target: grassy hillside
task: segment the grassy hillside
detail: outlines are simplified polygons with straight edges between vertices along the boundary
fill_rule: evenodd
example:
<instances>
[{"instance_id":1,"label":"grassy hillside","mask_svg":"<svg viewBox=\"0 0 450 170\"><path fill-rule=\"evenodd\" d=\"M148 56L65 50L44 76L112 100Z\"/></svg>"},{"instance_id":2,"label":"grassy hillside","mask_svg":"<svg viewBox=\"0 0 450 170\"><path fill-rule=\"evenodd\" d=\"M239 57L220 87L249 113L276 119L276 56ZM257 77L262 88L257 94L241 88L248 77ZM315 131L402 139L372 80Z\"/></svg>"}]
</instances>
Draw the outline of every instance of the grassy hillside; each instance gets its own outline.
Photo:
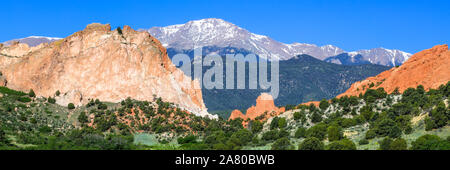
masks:
<instances>
[{"instance_id":1,"label":"grassy hillside","mask_svg":"<svg viewBox=\"0 0 450 170\"><path fill-rule=\"evenodd\" d=\"M386 94L383 89L374 87L358 97L345 97L329 101L323 100L318 107L298 105L276 117L271 118L263 122L252 120L247 128L242 127L242 119L227 121L223 119L214 120L196 116L178 108L173 104L157 99L153 101L139 101L128 98L119 103L110 103L94 100L83 106L73 108L54 104L54 98L35 97L32 93L16 91L0 86L0 149L98 149L102 150L137 149L174 149L178 150L191 149L199 150L210 149L214 150L265 149L285 150L290 149L313 150L381 149L388 150L392 149L401 150L411 149L418 150L450 150L450 108L449 104L450 82L437 89L432 89L427 92L420 85L415 89L411 88L402 93Z\"/></svg>"}]
</instances>

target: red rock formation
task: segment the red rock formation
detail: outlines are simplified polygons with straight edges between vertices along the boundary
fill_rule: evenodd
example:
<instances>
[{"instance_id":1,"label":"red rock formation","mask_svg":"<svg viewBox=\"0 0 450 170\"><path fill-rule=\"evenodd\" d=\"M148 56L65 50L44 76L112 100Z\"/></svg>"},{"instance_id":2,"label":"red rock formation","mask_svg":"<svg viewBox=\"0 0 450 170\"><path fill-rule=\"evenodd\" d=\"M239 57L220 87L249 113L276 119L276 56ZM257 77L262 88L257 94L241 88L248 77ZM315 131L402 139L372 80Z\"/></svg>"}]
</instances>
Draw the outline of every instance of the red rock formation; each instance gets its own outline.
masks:
<instances>
[{"instance_id":1,"label":"red rock formation","mask_svg":"<svg viewBox=\"0 0 450 170\"><path fill-rule=\"evenodd\" d=\"M285 111L284 107L279 108L274 105L274 102L272 96L266 93L262 93L256 100L256 106L251 106L253 107L248 108L245 115L240 111L238 110L234 110L231 114L229 118L229 120L235 119L237 118L241 118L244 120L250 119L253 120L256 118L261 116L261 120L265 120L271 117L276 116ZM245 127L248 122L243 122L243 123Z\"/></svg>"},{"instance_id":2,"label":"red rock formation","mask_svg":"<svg viewBox=\"0 0 450 170\"><path fill-rule=\"evenodd\" d=\"M438 45L430 49L425 50L415 54L399 67L395 67L380 74L374 77L370 77L365 80L355 83L344 93L339 95L338 97L346 96L355 96L365 92L373 82L372 90L380 87L384 88L387 93L392 93L397 87L400 93L410 87L415 88L419 85L423 85L426 90L432 88L438 88L440 85L445 84L450 80L450 52L447 45Z\"/></svg>"},{"instance_id":3,"label":"red rock formation","mask_svg":"<svg viewBox=\"0 0 450 170\"><path fill-rule=\"evenodd\" d=\"M308 105L313 104L317 107L319 107L320 101L312 101L304 103L303 103L300 105L305 105L310 106Z\"/></svg>"},{"instance_id":4,"label":"red rock formation","mask_svg":"<svg viewBox=\"0 0 450 170\"><path fill-rule=\"evenodd\" d=\"M145 31L139 32L125 26L121 32L111 29L110 25L104 25L95 23L89 25L83 30L75 33L70 36L52 43L31 49L23 45L15 45L25 50L21 52L11 47L2 47L0 51L11 54L22 55L19 62L0 63L0 69L7 81L7 86L13 89L25 91L33 89L38 96L53 96L58 89L62 95L56 98L58 104L65 105L72 103L79 105L86 103L90 98L113 102L118 102L128 97L140 100L153 100L154 96L160 97L165 101L173 102L180 107L198 115L209 115L203 102L201 90L197 81L193 81L180 70L175 67L167 55L166 49L162 46L160 42Z\"/></svg>"}]
</instances>

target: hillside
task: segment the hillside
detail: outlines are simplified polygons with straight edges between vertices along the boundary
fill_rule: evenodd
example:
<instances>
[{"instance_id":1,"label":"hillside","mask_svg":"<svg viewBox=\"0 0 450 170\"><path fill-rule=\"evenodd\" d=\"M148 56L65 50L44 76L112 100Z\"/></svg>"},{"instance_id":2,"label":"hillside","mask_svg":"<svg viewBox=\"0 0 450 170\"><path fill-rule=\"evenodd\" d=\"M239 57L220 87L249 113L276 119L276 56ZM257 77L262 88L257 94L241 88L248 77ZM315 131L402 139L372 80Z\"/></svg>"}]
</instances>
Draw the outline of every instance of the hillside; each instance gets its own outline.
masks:
<instances>
[{"instance_id":1,"label":"hillside","mask_svg":"<svg viewBox=\"0 0 450 170\"><path fill-rule=\"evenodd\" d=\"M279 61L279 74L280 85L279 96L275 100L275 106L293 105L314 100L320 100L324 98L329 99L343 92L347 89L355 82L377 74L390 68L378 65L367 65L349 66L334 64L319 60L311 56L305 55L301 55L287 60ZM246 79L247 89L202 89L203 98L206 106L212 112L221 111L230 114L233 109L244 110L255 104L255 99L262 93L267 92L267 90L257 89L248 89L248 79ZM235 54L241 54L246 55L252 53L246 50L230 47L223 48L222 47L203 47L202 51L204 55L214 52L222 56L222 60L225 61L225 55L230 53ZM169 57L173 57L176 54L181 53L186 54L192 58L194 55L194 50L180 50L169 48L168 53ZM208 69L212 67L203 66L203 74ZM224 88L227 82L224 79ZM228 119L228 114L223 117ZM246 71L248 76L248 65ZM224 66L224 74L226 71ZM235 68L235 76L237 70ZM268 75L270 75L270 68L269 71Z\"/></svg>"},{"instance_id":2,"label":"hillside","mask_svg":"<svg viewBox=\"0 0 450 170\"><path fill-rule=\"evenodd\" d=\"M368 91L361 97L345 97L321 102L320 107L300 105L277 116L263 121L250 121L246 129L242 125L242 118L226 121L222 119L217 120L197 116L177 107L173 103L165 102L159 98L152 101L124 100L119 103L111 103L98 100L91 100L85 105L78 107L68 105L67 107L56 104L54 98L35 97L33 92L22 92L0 87L0 149L48 149L52 150L81 149L119 150L124 149L162 149L227 150L240 150L265 149L284 150L289 149L312 150L343 150L366 149L401 150L411 149L416 150L450 150L450 129L449 119L450 115L450 107L448 98L450 94L450 82L437 88L426 92L421 85L417 89L411 88L400 94L388 94L381 89Z\"/></svg>"},{"instance_id":3,"label":"hillside","mask_svg":"<svg viewBox=\"0 0 450 170\"><path fill-rule=\"evenodd\" d=\"M365 92L368 89L384 88L386 92L391 93L395 91L402 92L408 88L415 87L422 85L426 90L432 88L437 88L441 85L444 84L450 80L450 52L447 45L438 45L430 49L424 50L415 54L401 66L392 68L373 77L370 77L365 80L354 83L345 93L339 95L339 97L349 95L358 95Z\"/></svg>"}]
</instances>

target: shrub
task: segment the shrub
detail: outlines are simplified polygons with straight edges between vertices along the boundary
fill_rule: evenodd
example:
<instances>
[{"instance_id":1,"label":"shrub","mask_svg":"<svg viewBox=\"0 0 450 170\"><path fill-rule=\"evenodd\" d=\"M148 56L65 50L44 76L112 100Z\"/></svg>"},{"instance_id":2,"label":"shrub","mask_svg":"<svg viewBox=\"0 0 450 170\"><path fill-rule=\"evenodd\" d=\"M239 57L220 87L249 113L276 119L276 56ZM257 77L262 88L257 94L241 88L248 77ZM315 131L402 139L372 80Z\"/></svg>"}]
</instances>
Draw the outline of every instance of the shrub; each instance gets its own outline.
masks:
<instances>
[{"instance_id":1,"label":"shrub","mask_svg":"<svg viewBox=\"0 0 450 170\"><path fill-rule=\"evenodd\" d=\"M253 120L250 122L250 126L252 133L254 133L255 134L260 132L263 128L263 123L259 121L255 120Z\"/></svg>"},{"instance_id":2,"label":"shrub","mask_svg":"<svg viewBox=\"0 0 450 170\"><path fill-rule=\"evenodd\" d=\"M328 150L355 150L357 149L355 143L348 139L341 139L343 140L335 141L331 143L327 146Z\"/></svg>"},{"instance_id":3,"label":"shrub","mask_svg":"<svg viewBox=\"0 0 450 170\"><path fill-rule=\"evenodd\" d=\"M387 137L383 139L379 144L379 150L390 150L391 143L394 141L389 137Z\"/></svg>"},{"instance_id":4,"label":"shrub","mask_svg":"<svg viewBox=\"0 0 450 170\"><path fill-rule=\"evenodd\" d=\"M28 96L33 98L34 97L36 96L35 91L34 93L33 89L30 89L29 94L28 92Z\"/></svg>"},{"instance_id":5,"label":"shrub","mask_svg":"<svg viewBox=\"0 0 450 170\"><path fill-rule=\"evenodd\" d=\"M271 149L274 150L292 150L294 148L291 144L288 138L286 137L282 137L284 138L277 139L273 145L272 143Z\"/></svg>"},{"instance_id":6,"label":"shrub","mask_svg":"<svg viewBox=\"0 0 450 170\"><path fill-rule=\"evenodd\" d=\"M196 138L197 140L196 136L192 135L190 135L183 137L179 137L177 140L178 144L194 143L196 143Z\"/></svg>"},{"instance_id":7,"label":"shrub","mask_svg":"<svg viewBox=\"0 0 450 170\"><path fill-rule=\"evenodd\" d=\"M265 132L262 137L263 140L269 141L278 139L278 130L271 130L266 132Z\"/></svg>"},{"instance_id":8,"label":"shrub","mask_svg":"<svg viewBox=\"0 0 450 170\"><path fill-rule=\"evenodd\" d=\"M306 136L309 137L314 137L321 140L324 140L327 132L327 128L325 124L321 123L319 124L318 124L310 128L306 131Z\"/></svg>"},{"instance_id":9,"label":"shrub","mask_svg":"<svg viewBox=\"0 0 450 170\"><path fill-rule=\"evenodd\" d=\"M376 137L377 135L374 129L370 129L366 132L365 137L365 139L372 139Z\"/></svg>"},{"instance_id":10,"label":"shrub","mask_svg":"<svg viewBox=\"0 0 450 170\"><path fill-rule=\"evenodd\" d=\"M359 145L365 145L369 144L369 141L366 139L362 139L359 141Z\"/></svg>"},{"instance_id":11,"label":"shrub","mask_svg":"<svg viewBox=\"0 0 450 170\"><path fill-rule=\"evenodd\" d=\"M321 122L323 118L322 119L322 115L321 115L316 111L315 110L311 116L311 122L316 123Z\"/></svg>"},{"instance_id":12,"label":"shrub","mask_svg":"<svg viewBox=\"0 0 450 170\"><path fill-rule=\"evenodd\" d=\"M329 126L327 130L328 136L328 140L331 141L335 141L339 140L343 138L343 134L341 128L336 126Z\"/></svg>"},{"instance_id":13,"label":"shrub","mask_svg":"<svg viewBox=\"0 0 450 170\"><path fill-rule=\"evenodd\" d=\"M414 150L449 150L450 148L450 142L443 140L439 137L435 135L434 135L427 134L420 137L414 141L413 140L411 149Z\"/></svg>"},{"instance_id":14,"label":"shrub","mask_svg":"<svg viewBox=\"0 0 450 170\"><path fill-rule=\"evenodd\" d=\"M278 128L283 128L287 126L286 118L279 118L278 121Z\"/></svg>"},{"instance_id":15,"label":"shrub","mask_svg":"<svg viewBox=\"0 0 450 170\"><path fill-rule=\"evenodd\" d=\"M27 97L20 97L16 99L19 101L25 103L31 102L31 98Z\"/></svg>"},{"instance_id":16,"label":"shrub","mask_svg":"<svg viewBox=\"0 0 450 170\"><path fill-rule=\"evenodd\" d=\"M322 99L320 102L319 107L321 110L324 110L328 108L329 107L329 103L326 99Z\"/></svg>"},{"instance_id":17,"label":"shrub","mask_svg":"<svg viewBox=\"0 0 450 170\"><path fill-rule=\"evenodd\" d=\"M270 127L271 130L278 128L279 118L278 117L274 117L271 122Z\"/></svg>"},{"instance_id":18,"label":"shrub","mask_svg":"<svg viewBox=\"0 0 450 170\"><path fill-rule=\"evenodd\" d=\"M68 106L69 111L70 110L75 109L75 105L73 103L69 103Z\"/></svg>"},{"instance_id":19,"label":"shrub","mask_svg":"<svg viewBox=\"0 0 450 170\"><path fill-rule=\"evenodd\" d=\"M56 102L57 101L53 98L52 97L48 97L47 101L50 103L55 104Z\"/></svg>"},{"instance_id":20,"label":"shrub","mask_svg":"<svg viewBox=\"0 0 450 170\"><path fill-rule=\"evenodd\" d=\"M85 112L81 112L79 116L78 117L78 121L81 123L87 123L88 122L88 118Z\"/></svg>"},{"instance_id":21,"label":"shrub","mask_svg":"<svg viewBox=\"0 0 450 170\"><path fill-rule=\"evenodd\" d=\"M119 34L119 35L123 35L123 33L121 27L117 27L116 31L117 30Z\"/></svg>"},{"instance_id":22,"label":"shrub","mask_svg":"<svg viewBox=\"0 0 450 170\"><path fill-rule=\"evenodd\" d=\"M324 146L323 142L319 139L314 137L308 137L300 144L298 149L301 150L324 150Z\"/></svg>"},{"instance_id":23,"label":"shrub","mask_svg":"<svg viewBox=\"0 0 450 170\"><path fill-rule=\"evenodd\" d=\"M393 141L392 142L390 145L390 150L407 150L407 143L405 139L401 138L398 138Z\"/></svg>"},{"instance_id":24,"label":"shrub","mask_svg":"<svg viewBox=\"0 0 450 170\"><path fill-rule=\"evenodd\" d=\"M295 137L298 138L302 138L306 137L306 128L302 127L300 127L300 129L299 127L295 133Z\"/></svg>"}]
</instances>

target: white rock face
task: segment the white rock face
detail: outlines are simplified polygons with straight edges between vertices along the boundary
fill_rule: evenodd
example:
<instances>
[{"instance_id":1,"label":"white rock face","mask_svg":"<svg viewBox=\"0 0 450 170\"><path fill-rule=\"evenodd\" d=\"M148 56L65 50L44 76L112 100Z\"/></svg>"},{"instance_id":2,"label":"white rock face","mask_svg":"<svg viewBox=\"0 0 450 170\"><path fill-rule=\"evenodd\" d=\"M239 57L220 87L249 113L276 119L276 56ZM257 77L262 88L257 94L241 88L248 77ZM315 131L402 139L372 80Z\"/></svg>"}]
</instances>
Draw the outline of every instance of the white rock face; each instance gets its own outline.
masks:
<instances>
[{"instance_id":1,"label":"white rock face","mask_svg":"<svg viewBox=\"0 0 450 170\"><path fill-rule=\"evenodd\" d=\"M272 39L268 36L260 35L252 33L229 22L219 19L211 18L206 19L191 21L184 24L174 25L163 27L154 27L146 30L152 35L162 42L163 45L168 48L185 49L193 49L202 46L234 47L249 50L261 56L264 55L271 59L287 60L297 55L306 54L313 56L321 60L347 52L342 49L332 45L318 46L313 44L299 43L285 44ZM381 48L374 48L376 49L355 51L349 53L354 55L361 54L369 63L391 66L399 65L408 59L411 54L397 50L392 50Z\"/></svg>"}]
</instances>

